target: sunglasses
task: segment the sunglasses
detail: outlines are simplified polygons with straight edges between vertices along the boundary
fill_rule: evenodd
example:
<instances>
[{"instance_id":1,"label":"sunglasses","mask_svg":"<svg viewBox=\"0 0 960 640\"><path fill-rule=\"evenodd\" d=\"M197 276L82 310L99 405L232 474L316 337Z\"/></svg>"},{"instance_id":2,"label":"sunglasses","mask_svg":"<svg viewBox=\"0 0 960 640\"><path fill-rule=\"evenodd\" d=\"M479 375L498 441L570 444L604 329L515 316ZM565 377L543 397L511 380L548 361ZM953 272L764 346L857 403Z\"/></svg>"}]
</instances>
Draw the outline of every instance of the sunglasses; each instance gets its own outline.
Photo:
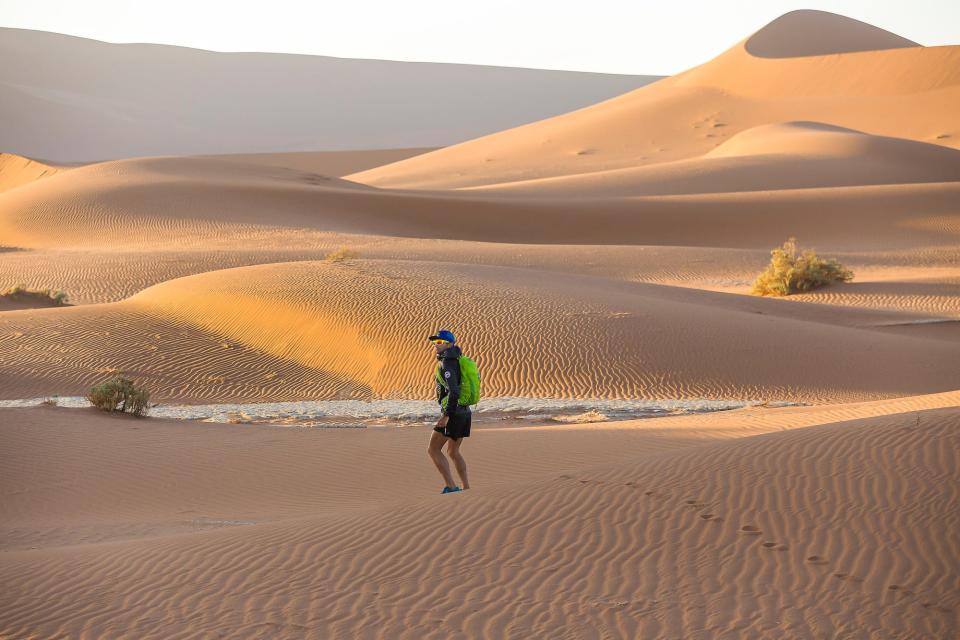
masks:
<instances>
[{"instance_id":1,"label":"sunglasses","mask_svg":"<svg viewBox=\"0 0 960 640\"><path fill-rule=\"evenodd\" d=\"M448 341L441 339L432 339L431 342L438 345L442 344L446 344L449 342Z\"/></svg>"}]
</instances>

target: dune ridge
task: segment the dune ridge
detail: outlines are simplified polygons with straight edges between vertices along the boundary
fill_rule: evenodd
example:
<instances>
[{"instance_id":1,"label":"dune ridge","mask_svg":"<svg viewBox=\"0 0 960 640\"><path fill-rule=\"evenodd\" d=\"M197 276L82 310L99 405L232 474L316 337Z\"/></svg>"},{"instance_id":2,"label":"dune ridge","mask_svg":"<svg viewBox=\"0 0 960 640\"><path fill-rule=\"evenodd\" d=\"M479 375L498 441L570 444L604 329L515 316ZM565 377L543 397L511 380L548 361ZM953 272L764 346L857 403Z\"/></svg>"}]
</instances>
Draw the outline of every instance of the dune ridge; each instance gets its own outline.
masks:
<instances>
[{"instance_id":1,"label":"dune ridge","mask_svg":"<svg viewBox=\"0 0 960 640\"><path fill-rule=\"evenodd\" d=\"M0 193L7 191L23 184L27 184L36 180L56 174L64 168L10 153L0 153Z\"/></svg>"},{"instance_id":2,"label":"dune ridge","mask_svg":"<svg viewBox=\"0 0 960 640\"><path fill-rule=\"evenodd\" d=\"M796 121L815 121L883 136L911 139L957 148L960 133L952 105L960 99L960 46L894 48L770 59L751 54L746 45L754 38L782 41L788 32L794 41L814 44L830 23L829 39L852 43L863 42L863 23L817 11L798 11L787 14L703 65L590 107L439 150L423 156L351 175L348 179L386 188L447 189L621 169L699 157L741 132L762 125Z\"/></svg>"},{"instance_id":3,"label":"dune ridge","mask_svg":"<svg viewBox=\"0 0 960 640\"><path fill-rule=\"evenodd\" d=\"M744 48L754 56L765 58L780 58L803 57L922 46L917 43L890 32L845 16L823 11L799 10L789 12L775 19L745 41Z\"/></svg>"},{"instance_id":4,"label":"dune ridge","mask_svg":"<svg viewBox=\"0 0 960 640\"><path fill-rule=\"evenodd\" d=\"M727 193L890 184L953 182L960 180L960 151L922 142L870 135L844 128L809 122L791 122L760 126L740 132L700 157L651 165L473 187L472 191L490 190L567 197L676 195L706 193Z\"/></svg>"},{"instance_id":5,"label":"dune ridge","mask_svg":"<svg viewBox=\"0 0 960 640\"><path fill-rule=\"evenodd\" d=\"M90 161L140 156L417 147L446 145L583 106L656 80L658 76L629 76L458 64L420 63L338 58L326 56L247 52L217 52L177 46L137 43L111 43L43 31L1 28L0 54L7 62L0 71L0 133L7 149L21 154L64 161ZM473 91L485 96L483 102L460 99Z\"/></svg>"},{"instance_id":6,"label":"dune ridge","mask_svg":"<svg viewBox=\"0 0 960 640\"><path fill-rule=\"evenodd\" d=\"M655 419L565 422L518 411L474 413L473 436L464 443L473 487L445 496L424 450L430 426L387 414L346 429L308 427L281 416L280 425L179 422L57 407L0 408L0 637L457 638L950 638L958 636L960 381L960 46L924 47L876 27L821 11L786 14L698 68L589 107L445 148L315 153L282 152L322 145L295 132L314 89L315 75L268 109L270 136L254 124L232 139L238 110L214 109L217 126L195 134L207 111L179 119L178 93L163 94L144 112L124 94L105 103L87 100L87 76L8 83L9 75L33 73L20 63L0 68L0 114L29 113L23 132L42 121L52 141L128 150L158 132L173 146L186 138L208 152L239 147L272 153L126 158L69 167L0 155L0 279L68 291L74 308L0 310L0 399L78 395L118 372L135 378L161 403L414 399L433 406L433 347L424 339L440 327L452 329L483 371L484 397L737 400L749 408ZM272 64L315 70L315 59L87 43L105 69L146 68L165 55L190 64L179 87L204 86L210 61L224 62L223 95L197 94L197 104L238 103L228 68L233 61L255 66L254 89ZM783 300L746 295L774 248L790 237L854 270L856 279ZM405 91L397 90L385 104L402 117ZM104 85L133 86L125 73L109 73ZM459 93L444 98L487 95L478 83ZM366 133L382 145L394 140L374 126ZM519 104L521 93L490 95ZM405 120L403 134L424 133ZM77 42L53 37L65 51Z\"/></svg>"},{"instance_id":7,"label":"dune ridge","mask_svg":"<svg viewBox=\"0 0 960 640\"><path fill-rule=\"evenodd\" d=\"M424 338L438 323L456 326L485 372L485 393L492 396L760 399L825 402L947 390L959 374L956 345L949 336L880 334L878 328L904 320L902 313L842 308L756 299L745 305L739 296L508 267L364 259L341 264L319 261L252 266L195 275L156 285L121 303L0 316L0 351L6 364L0 388L6 398L31 397L48 393L75 394L113 370L126 371L144 381L160 399L241 400L430 397L432 386L426 383L432 358Z\"/></svg>"},{"instance_id":8,"label":"dune ridge","mask_svg":"<svg viewBox=\"0 0 960 640\"><path fill-rule=\"evenodd\" d=\"M624 197L599 189L576 200L545 190L534 199L523 194L464 191L415 192L377 189L343 179L279 167L263 167L207 158L168 158L128 160L85 166L0 194L0 231L9 245L25 248L121 251L166 248L203 250L317 247L317 242L336 233L503 242L583 244L654 244L767 248L796 233L797 217L804 215L806 235L811 241L861 246L890 248L943 242L944 232L954 235L959 227L955 205L960 181L894 184L860 184L873 168L900 175L907 163L888 157L851 163L851 176L830 179L849 186L811 186L788 176L798 161L790 160L768 170L760 158L751 166L793 182L782 189L728 193L700 193L696 185L731 177L731 172L688 180L681 171L675 178L679 193ZM954 175L952 150L949 164L932 169L945 179ZM755 190L760 177L748 175L739 178ZM139 230L137 234L124 233L132 224ZM827 162L822 176L837 165ZM651 185L664 175L656 170Z\"/></svg>"}]
</instances>

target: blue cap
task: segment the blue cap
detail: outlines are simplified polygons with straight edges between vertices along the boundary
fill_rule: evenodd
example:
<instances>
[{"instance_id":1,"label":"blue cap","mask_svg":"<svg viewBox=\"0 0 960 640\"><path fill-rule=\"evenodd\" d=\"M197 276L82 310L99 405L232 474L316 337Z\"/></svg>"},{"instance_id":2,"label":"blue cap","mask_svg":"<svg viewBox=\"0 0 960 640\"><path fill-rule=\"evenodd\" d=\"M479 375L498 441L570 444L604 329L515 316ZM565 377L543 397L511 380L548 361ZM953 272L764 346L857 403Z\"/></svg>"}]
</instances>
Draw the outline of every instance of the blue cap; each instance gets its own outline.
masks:
<instances>
[{"instance_id":1,"label":"blue cap","mask_svg":"<svg viewBox=\"0 0 960 640\"><path fill-rule=\"evenodd\" d=\"M443 329L438 331L435 335L430 336L428 339L431 340L441 339L451 343L455 343L455 337L453 333L445 329Z\"/></svg>"}]
</instances>

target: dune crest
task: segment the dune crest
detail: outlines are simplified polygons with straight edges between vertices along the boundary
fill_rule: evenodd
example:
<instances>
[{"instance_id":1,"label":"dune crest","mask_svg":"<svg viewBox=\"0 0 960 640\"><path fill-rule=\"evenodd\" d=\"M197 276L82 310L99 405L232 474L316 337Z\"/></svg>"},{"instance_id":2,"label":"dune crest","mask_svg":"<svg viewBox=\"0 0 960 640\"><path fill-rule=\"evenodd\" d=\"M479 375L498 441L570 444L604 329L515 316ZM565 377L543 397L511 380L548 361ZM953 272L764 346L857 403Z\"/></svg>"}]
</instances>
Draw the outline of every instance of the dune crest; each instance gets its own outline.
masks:
<instances>
[{"instance_id":1,"label":"dune crest","mask_svg":"<svg viewBox=\"0 0 960 640\"><path fill-rule=\"evenodd\" d=\"M826 55L777 58L758 57L746 49L747 38L703 65L590 107L349 176L353 180L377 186L420 189L452 189L648 166L701 156L742 131L776 122L815 121L877 135L917 140L955 148L960 144L960 130L953 105L960 103L960 46L891 48ZM857 29L848 37L842 35L855 21L817 11L812 19L802 12L771 24L775 38L817 42L817 33L836 33L853 43L865 41ZM836 23L834 30L822 26Z\"/></svg>"},{"instance_id":2,"label":"dune crest","mask_svg":"<svg viewBox=\"0 0 960 640\"><path fill-rule=\"evenodd\" d=\"M0 283L65 290L76 307L16 309L0 302L0 401L0 463L0 638L37 637L479 638L946 638L958 635L960 408L960 46L926 48L842 16L802 10L782 17L700 67L584 109L438 150L138 157L62 169L10 155L0 156ZM316 58L95 44L96 84L126 91L147 76L161 116L145 128L122 98L92 119L101 125L120 113L124 125L71 129L106 145L143 143L143 133L206 146L235 144L217 125L191 137L191 123L249 124L237 109L195 106L238 103L236 87L268 95L268 140L296 131L298 118L323 119L304 96L344 97L316 81ZM450 328L481 370L483 392L465 448L472 487L440 496L440 480L424 451L436 415L433 347L426 336ZM853 271L855 279L781 299L749 295L753 281L788 237ZM68 111L90 107L82 72L70 88L4 82L5 74L43 77L38 61L21 57L0 70L0 111L27 113L55 124L45 132L57 143ZM233 424L140 419L79 406L90 387L119 374L135 379L168 416ZM228 72L238 60L259 70L297 67L303 80L282 101ZM523 94L440 87L453 103L523 102ZM149 70L161 53L186 60L172 93ZM367 133L382 144L398 122L380 119ZM402 116L402 90L372 107ZM635 416L711 409L722 411L635 420ZM345 90L353 117L370 104ZM432 102L416 114L429 120L448 103ZM251 121L243 147L264 133ZM193 121L177 110L188 93ZM371 85L357 67L347 79ZM188 88L217 93L207 103ZM0 54L12 45L0 28Z\"/></svg>"},{"instance_id":3,"label":"dune crest","mask_svg":"<svg viewBox=\"0 0 960 640\"><path fill-rule=\"evenodd\" d=\"M747 39L744 46L751 55L767 58L781 58L815 56L921 46L914 42L895 34L848 17L823 11L809 10L796 10L783 15L770 23Z\"/></svg>"},{"instance_id":4,"label":"dune crest","mask_svg":"<svg viewBox=\"0 0 960 640\"><path fill-rule=\"evenodd\" d=\"M932 337L879 332L902 318L896 312L831 308L824 305L783 306L777 301L663 287L530 269L426 261L360 259L343 263L317 261L260 265L200 274L155 285L120 303L35 312L28 316L0 315L0 394L7 397L34 397L54 388L64 395L79 395L112 370L135 372L159 399L268 401L310 399L430 398L433 357L425 337L438 326L456 326L466 349L484 370L484 390L488 396L757 399L821 402L862 399L947 390L960 375L960 353L955 331Z\"/></svg>"},{"instance_id":5,"label":"dune crest","mask_svg":"<svg viewBox=\"0 0 960 640\"><path fill-rule=\"evenodd\" d=\"M0 153L0 193L43 178L55 175L66 168L42 162L10 153Z\"/></svg>"}]
</instances>

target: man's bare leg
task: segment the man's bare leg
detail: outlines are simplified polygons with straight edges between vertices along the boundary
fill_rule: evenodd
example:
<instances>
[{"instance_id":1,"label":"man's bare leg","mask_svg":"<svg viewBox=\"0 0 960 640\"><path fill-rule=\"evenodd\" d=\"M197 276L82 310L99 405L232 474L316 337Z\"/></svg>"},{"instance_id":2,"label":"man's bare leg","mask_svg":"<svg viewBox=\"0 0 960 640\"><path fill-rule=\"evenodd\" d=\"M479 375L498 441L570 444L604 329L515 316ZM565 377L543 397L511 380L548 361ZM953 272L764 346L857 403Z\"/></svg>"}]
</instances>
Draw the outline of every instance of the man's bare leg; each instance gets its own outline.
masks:
<instances>
[{"instance_id":1,"label":"man's bare leg","mask_svg":"<svg viewBox=\"0 0 960 640\"><path fill-rule=\"evenodd\" d=\"M433 431L428 447L428 453L440 473L443 477L446 487L452 488L456 487L450 469L442 450L444 443L451 440L437 431Z\"/></svg>"},{"instance_id":2,"label":"man's bare leg","mask_svg":"<svg viewBox=\"0 0 960 640\"><path fill-rule=\"evenodd\" d=\"M463 438L457 439L448 439L449 443L447 449L448 455L453 462L462 484L462 489L466 490L470 488L467 473L467 468L466 463L460 451L460 445L462 444Z\"/></svg>"}]
</instances>

